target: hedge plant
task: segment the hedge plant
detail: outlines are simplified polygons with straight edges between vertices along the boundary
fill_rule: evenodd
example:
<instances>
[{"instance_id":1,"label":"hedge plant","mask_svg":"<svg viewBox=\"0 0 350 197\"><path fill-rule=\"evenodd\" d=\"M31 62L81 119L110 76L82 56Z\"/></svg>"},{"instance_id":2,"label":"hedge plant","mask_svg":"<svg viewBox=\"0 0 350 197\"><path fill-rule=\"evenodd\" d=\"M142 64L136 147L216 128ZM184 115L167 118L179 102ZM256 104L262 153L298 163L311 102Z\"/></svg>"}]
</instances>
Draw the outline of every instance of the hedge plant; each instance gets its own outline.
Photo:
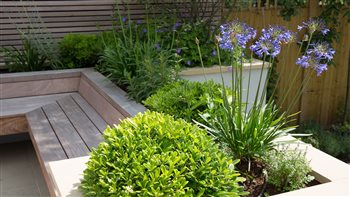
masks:
<instances>
[{"instance_id":1,"label":"hedge plant","mask_svg":"<svg viewBox=\"0 0 350 197\"><path fill-rule=\"evenodd\" d=\"M244 194L243 188L238 184L244 180L233 168L237 162L230 159L224 154L205 132L196 126L180 119L176 121L171 115L166 115L156 112L147 111L143 114L138 114L133 118L124 120L119 125L112 128L108 127L104 133L105 141L100 144L97 149L93 150L85 171L81 186L84 196L238 196Z\"/></svg>"},{"instance_id":2,"label":"hedge plant","mask_svg":"<svg viewBox=\"0 0 350 197\"><path fill-rule=\"evenodd\" d=\"M204 113L208 111L208 98L211 93L214 100L221 100L222 96L221 89L222 91L222 85L216 84L212 81L202 82L192 82L185 80L181 80L165 86L157 91L156 93L149 97L144 101L145 106L154 111L162 112L168 114L172 115L176 118L181 118L187 121L192 122L193 119L200 122L203 120L199 115Z\"/></svg>"},{"instance_id":3,"label":"hedge plant","mask_svg":"<svg viewBox=\"0 0 350 197\"><path fill-rule=\"evenodd\" d=\"M68 34L61 40L59 44L60 54L62 59L62 63L69 68L93 67L97 63L102 52L102 43L100 39L94 34Z\"/></svg>"}]
</instances>

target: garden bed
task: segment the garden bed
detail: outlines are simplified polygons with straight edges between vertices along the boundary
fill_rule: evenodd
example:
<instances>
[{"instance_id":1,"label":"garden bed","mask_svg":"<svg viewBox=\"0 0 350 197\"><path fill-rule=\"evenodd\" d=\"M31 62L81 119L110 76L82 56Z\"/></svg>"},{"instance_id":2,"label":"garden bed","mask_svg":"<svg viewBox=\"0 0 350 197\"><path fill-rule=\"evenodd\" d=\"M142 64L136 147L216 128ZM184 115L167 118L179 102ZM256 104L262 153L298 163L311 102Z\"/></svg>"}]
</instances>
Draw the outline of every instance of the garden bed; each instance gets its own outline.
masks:
<instances>
[{"instance_id":1,"label":"garden bed","mask_svg":"<svg viewBox=\"0 0 350 197\"><path fill-rule=\"evenodd\" d=\"M316 182L322 183L318 185L312 186L298 190L276 195L274 196L346 196L350 195L349 187L350 183L350 169L349 165L307 144L298 141L294 146L301 150L306 150L306 158L311 161L310 165L313 170L312 175L315 176ZM52 162L48 164L52 178L53 176L54 185L61 196L82 196L82 195L78 188L81 180L83 171L85 168L85 163L89 160L89 156L72 159Z\"/></svg>"}]
</instances>

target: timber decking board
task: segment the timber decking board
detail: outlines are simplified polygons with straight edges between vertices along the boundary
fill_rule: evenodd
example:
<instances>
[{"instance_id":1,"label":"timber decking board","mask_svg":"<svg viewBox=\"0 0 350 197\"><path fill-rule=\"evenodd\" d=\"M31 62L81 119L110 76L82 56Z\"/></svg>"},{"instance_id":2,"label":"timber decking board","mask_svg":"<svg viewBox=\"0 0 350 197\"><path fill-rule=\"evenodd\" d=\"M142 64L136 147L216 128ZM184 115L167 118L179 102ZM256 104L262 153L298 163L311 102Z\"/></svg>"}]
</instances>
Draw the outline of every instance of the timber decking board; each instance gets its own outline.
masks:
<instances>
[{"instance_id":1,"label":"timber decking board","mask_svg":"<svg viewBox=\"0 0 350 197\"><path fill-rule=\"evenodd\" d=\"M30 128L30 132L29 132L33 142L37 148L37 153L39 154L43 161L47 162L60 160L68 158L52 128L46 116L41 108L40 108L25 114Z\"/></svg>"},{"instance_id":2,"label":"timber decking board","mask_svg":"<svg viewBox=\"0 0 350 197\"><path fill-rule=\"evenodd\" d=\"M0 117L12 117L20 115L24 115L26 113L41 107L45 105L53 102L61 98L69 95L71 93L65 93L61 94L55 94L39 96L22 97L18 98L2 99L0 99Z\"/></svg>"},{"instance_id":3,"label":"timber decking board","mask_svg":"<svg viewBox=\"0 0 350 197\"><path fill-rule=\"evenodd\" d=\"M24 133L28 132L28 126L27 121L24 115L20 116L12 117L0 117L0 136L15 134Z\"/></svg>"},{"instance_id":4,"label":"timber decking board","mask_svg":"<svg viewBox=\"0 0 350 197\"><path fill-rule=\"evenodd\" d=\"M72 158L76 157L85 156L90 152L85 143L82 139L80 135L76 132L76 130L66 115L57 103L56 102L43 106L42 108L48 119L51 125L68 157L68 158Z\"/></svg>"},{"instance_id":5,"label":"timber decking board","mask_svg":"<svg viewBox=\"0 0 350 197\"><path fill-rule=\"evenodd\" d=\"M97 112L94 108L90 106L87 102L81 95L77 93L76 93L71 94L71 95L75 102L83 109L85 113L88 117L91 120L101 133L103 133L106 128L107 124L104 120Z\"/></svg>"},{"instance_id":6,"label":"timber decking board","mask_svg":"<svg viewBox=\"0 0 350 197\"><path fill-rule=\"evenodd\" d=\"M91 150L92 147L97 148L98 144L103 141L103 138L100 132L94 124L87 116L83 110L77 104L70 95L57 101L59 105L62 109L70 121L85 143L89 148Z\"/></svg>"}]
</instances>

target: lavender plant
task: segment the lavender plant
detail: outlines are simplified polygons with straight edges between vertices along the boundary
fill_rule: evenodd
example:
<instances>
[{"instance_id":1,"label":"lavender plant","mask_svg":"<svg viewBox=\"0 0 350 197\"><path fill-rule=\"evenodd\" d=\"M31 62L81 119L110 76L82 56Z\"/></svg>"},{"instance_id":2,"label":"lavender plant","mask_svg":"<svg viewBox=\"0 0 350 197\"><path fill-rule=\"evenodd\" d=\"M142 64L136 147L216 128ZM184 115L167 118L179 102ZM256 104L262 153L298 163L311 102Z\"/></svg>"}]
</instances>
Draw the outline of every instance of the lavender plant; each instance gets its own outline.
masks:
<instances>
[{"instance_id":1,"label":"lavender plant","mask_svg":"<svg viewBox=\"0 0 350 197\"><path fill-rule=\"evenodd\" d=\"M267 78L271 75L272 68L275 59L281 52L282 45L288 45L295 44L297 34L280 26L272 26L262 29L261 35L249 48L251 52L251 58L255 54L260 57L263 61L256 94L252 108L248 109L246 104L249 96L249 85L245 102L242 98L243 92L242 80L243 82L243 63L244 51L248 48L247 43L256 37L256 30L246 24L239 21L234 21L221 26L221 33L217 38L217 51L221 67L220 54L221 49L222 50L231 52L232 78L232 83L231 85L233 94L230 96L222 92L223 101L220 107L216 106L214 110L209 113L200 115L204 120L204 124L195 122L205 128L215 139L228 148L234 158L238 158L243 162L247 163L249 172L251 161L262 157L265 153L274 149L281 143L288 143L291 141L276 140L287 135L294 135L290 133L297 127L288 125L292 122L295 114L289 115L291 107L286 112L282 112L276 105L272 97L265 103L265 99L268 79L263 85L262 80L263 69L267 66L267 61L270 68ZM313 34L318 31L327 34L328 30L325 26L322 20L310 20L304 23L297 29L301 30L306 29L308 36L306 50L296 62L299 67L298 71L293 79L293 85L300 69L307 69L307 76L299 89L298 94L294 95L294 100L293 104L299 99L309 80L314 70L318 76L327 69L327 64L333 58L335 51L329 47L329 43L310 43ZM290 87L284 97L290 96ZM197 46L200 54L199 41L197 41ZM213 106L214 102L210 102L209 106ZM222 85L225 86L224 81L222 77ZM250 75L249 73L248 85L250 82ZM303 41L300 47L303 47Z\"/></svg>"}]
</instances>

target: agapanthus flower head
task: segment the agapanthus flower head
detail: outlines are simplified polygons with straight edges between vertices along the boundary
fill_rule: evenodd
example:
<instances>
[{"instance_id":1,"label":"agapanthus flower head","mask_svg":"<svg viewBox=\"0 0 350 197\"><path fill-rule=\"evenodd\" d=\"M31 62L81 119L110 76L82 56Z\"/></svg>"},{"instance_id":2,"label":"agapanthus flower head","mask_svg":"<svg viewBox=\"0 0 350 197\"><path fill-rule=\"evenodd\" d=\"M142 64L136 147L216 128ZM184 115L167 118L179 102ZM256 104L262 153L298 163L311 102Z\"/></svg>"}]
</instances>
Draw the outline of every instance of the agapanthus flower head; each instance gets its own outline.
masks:
<instances>
[{"instance_id":1,"label":"agapanthus flower head","mask_svg":"<svg viewBox=\"0 0 350 197\"><path fill-rule=\"evenodd\" d=\"M189 60L185 63L189 66L191 66L192 62Z\"/></svg>"},{"instance_id":2,"label":"agapanthus flower head","mask_svg":"<svg viewBox=\"0 0 350 197\"><path fill-rule=\"evenodd\" d=\"M310 34L312 34L317 31L319 31L324 35L326 35L330 30L327 28L324 20L320 18L312 19L310 17L310 19L302 23L302 25L298 26L298 30L307 29Z\"/></svg>"},{"instance_id":3,"label":"agapanthus flower head","mask_svg":"<svg viewBox=\"0 0 350 197\"><path fill-rule=\"evenodd\" d=\"M270 56L275 57L280 53L281 49L280 42L277 40L272 39L269 35L263 35L252 45L251 45L250 49L257 55L261 58L264 54Z\"/></svg>"},{"instance_id":4,"label":"agapanthus flower head","mask_svg":"<svg viewBox=\"0 0 350 197\"><path fill-rule=\"evenodd\" d=\"M328 63L332 60L335 53L334 49L332 49L328 43L324 42L319 42L321 43L314 43L310 44L310 47L303 56L297 59L296 64L301 66L303 68L308 68L310 67L316 71L318 77L323 71L327 70L327 63Z\"/></svg>"},{"instance_id":5,"label":"agapanthus flower head","mask_svg":"<svg viewBox=\"0 0 350 197\"><path fill-rule=\"evenodd\" d=\"M324 60L328 62L332 60L335 53L335 50L331 48L328 42L319 42L310 44L310 45L311 48L307 50L307 54L309 55L312 54L318 59Z\"/></svg>"},{"instance_id":6,"label":"agapanthus flower head","mask_svg":"<svg viewBox=\"0 0 350 197\"><path fill-rule=\"evenodd\" d=\"M212 56L216 56L217 55L217 51L215 50L212 51Z\"/></svg>"},{"instance_id":7,"label":"agapanthus flower head","mask_svg":"<svg viewBox=\"0 0 350 197\"><path fill-rule=\"evenodd\" d=\"M282 43L289 43L295 40L295 33L288 30L285 27L276 25L271 26L270 24L269 28L265 29L266 28L262 29L262 35L266 37L270 36L272 40L276 40Z\"/></svg>"},{"instance_id":8,"label":"agapanthus flower head","mask_svg":"<svg viewBox=\"0 0 350 197\"><path fill-rule=\"evenodd\" d=\"M285 27L274 25L276 26L270 26L266 29L262 29L262 34L261 36L250 48L254 53L260 57L262 57L264 54L270 56L275 57L280 53L281 49L281 44L284 44L289 43L295 40L295 35L294 33L290 31L285 29Z\"/></svg>"},{"instance_id":9,"label":"agapanthus flower head","mask_svg":"<svg viewBox=\"0 0 350 197\"><path fill-rule=\"evenodd\" d=\"M234 48L234 46L239 46L237 47L245 48L248 41L251 39L255 38L256 34L256 30L253 29L253 28L246 24L237 20L235 20L231 22L220 26L221 34L219 41L219 45L221 49L232 51Z\"/></svg>"}]
</instances>

